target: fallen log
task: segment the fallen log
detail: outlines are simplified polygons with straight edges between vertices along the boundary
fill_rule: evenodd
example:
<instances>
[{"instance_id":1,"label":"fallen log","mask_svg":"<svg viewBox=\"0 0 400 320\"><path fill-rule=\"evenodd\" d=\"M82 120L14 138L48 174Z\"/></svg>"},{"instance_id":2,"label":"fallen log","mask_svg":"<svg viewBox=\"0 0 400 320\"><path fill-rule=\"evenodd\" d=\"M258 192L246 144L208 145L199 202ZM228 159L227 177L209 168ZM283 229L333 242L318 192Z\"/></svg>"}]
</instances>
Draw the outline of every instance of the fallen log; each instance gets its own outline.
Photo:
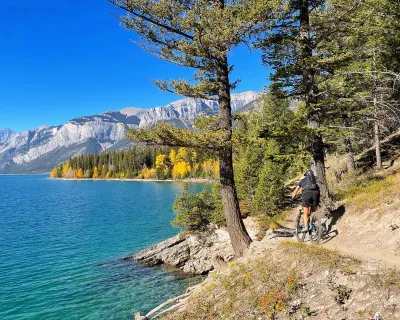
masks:
<instances>
[{"instance_id":1,"label":"fallen log","mask_svg":"<svg viewBox=\"0 0 400 320\"><path fill-rule=\"evenodd\" d=\"M155 308L153 309L144 316L141 315L140 312L135 313L135 320L144 320L155 319L180 307L184 306L186 302L188 297L192 294L194 290L200 286L200 284L197 285L189 288L188 288L185 293L176 297L170 299L164 302ZM168 306L177 301L179 301L178 303L164 310L163 309Z\"/></svg>"}]
</instances>

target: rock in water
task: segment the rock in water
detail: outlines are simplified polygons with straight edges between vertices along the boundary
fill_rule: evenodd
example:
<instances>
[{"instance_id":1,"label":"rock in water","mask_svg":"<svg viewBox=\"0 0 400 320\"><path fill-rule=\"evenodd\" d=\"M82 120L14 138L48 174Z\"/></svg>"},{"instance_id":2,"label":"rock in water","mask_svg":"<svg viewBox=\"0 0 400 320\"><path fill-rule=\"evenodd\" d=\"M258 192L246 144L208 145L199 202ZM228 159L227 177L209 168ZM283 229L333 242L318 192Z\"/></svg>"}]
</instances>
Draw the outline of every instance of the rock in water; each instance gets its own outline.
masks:
<instances>
[{"instance_id":1,"label":"rock in water","mask_svg":"<svg viewBox=\"0 0 400 320\"><path fill-rule=\"evenodd\" d=\"M149 266L154 266L163 264L179 268L184 272L190 274L205 274L217 267L222 265L234 258L234 253L230 241L228 232L222 229L218 229L213 231L201 233L178 235L145 249L130 257L137 262Z\"/></svg>"}]
</instances>

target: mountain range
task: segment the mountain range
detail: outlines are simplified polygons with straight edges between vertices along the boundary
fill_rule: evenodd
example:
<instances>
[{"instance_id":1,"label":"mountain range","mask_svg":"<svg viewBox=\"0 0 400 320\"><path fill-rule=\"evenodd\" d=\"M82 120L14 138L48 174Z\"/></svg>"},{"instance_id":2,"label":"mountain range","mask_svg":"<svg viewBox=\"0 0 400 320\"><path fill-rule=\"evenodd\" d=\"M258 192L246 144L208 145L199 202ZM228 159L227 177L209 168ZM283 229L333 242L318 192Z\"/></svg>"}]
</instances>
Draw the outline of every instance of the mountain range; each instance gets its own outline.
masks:
<instances>
[{"instance_id":1,"label":"mountain range","mask_svg":"<svg viewBox=\"0 0 400 320\"><path fill-rule=\"evenodd\" d=\"M0 174L41 173L48 172L54 167L77 155L89 153L98 153L104 151L120 150L131 146L131 142L125 139L125 133L128 128L142 128L155 125L158 121L164 121L181 128L193 128L194 121L201 115L214 115L218 113L218 102L209 100L187 98L176 101L165 106L148 109L140 108L126 108L119 111L109 111L98 115L86 116L73 119L62 125L56 126L43 126L20 133L7 129L0 130ZM242 110L247 110L256 103L260 96L257 92L251 91L232 95L231 101L233 113Z\"/></svg>"}]
</instances>

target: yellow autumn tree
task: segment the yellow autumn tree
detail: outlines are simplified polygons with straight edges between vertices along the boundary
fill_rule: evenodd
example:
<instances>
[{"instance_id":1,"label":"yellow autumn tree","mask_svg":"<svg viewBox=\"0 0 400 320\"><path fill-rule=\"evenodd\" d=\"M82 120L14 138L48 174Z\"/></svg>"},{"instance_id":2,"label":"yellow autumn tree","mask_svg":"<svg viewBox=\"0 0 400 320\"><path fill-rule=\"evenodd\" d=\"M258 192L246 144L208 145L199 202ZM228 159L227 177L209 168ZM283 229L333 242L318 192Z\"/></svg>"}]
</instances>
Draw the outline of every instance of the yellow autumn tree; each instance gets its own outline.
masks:
<instances>
[{"instance_id":1,"label":"yellow autumn tree","mask_svg":"<svg viewBox=\"0 0 400 320\"><path fill-rule=\"evenodd\" d=\"M167 172L166 168L167 170L166 159L167 159L166 155L162 154L160 154L156 157L155 168L155 174L158 180L159 179L164 179L168 177L168 176L165 175Z\"/></svg>"},{"instance_id":2,"label":"yellow autumn tree","mask_svg":"<svg viewBox=\"0 0 400 320\"><path fill-rule=\"evenodd\" d=\"M166 155L162 154L159 154L156 158L156 163L155 161L156 167L156 169L161 168L163 168L165 165Z\"/></svg>"},{"instance_id":3,"label":"yellow autumn tree","mask_svg":"<svg viewBox=\"0 0 400 320\"><path fill-rule=\"evenodd\" d=\"M66 176L70 167L70 164L68 160L63 166L63 168L62 166L63 177L67 177Z\"/></svg>"},{"instance_id":4,"label":"yellow autumn tree","mask_svg":"<svg viewBox=\"0 0 400 320\"><path fill-rule=\"evenodd\" d=\"M144 164L141 171L140 172L138 176L139 179L146 179L147 175L148 177L148 172L149 170L146 164Z\"/></svg>"},{"instance_id":5,"label":"yellow autumn tree","mask_svg":"<svg viewBox=\"0 0 400 320\"><path fill-rule=\"evenodd\" d=\"M177 154L175 150L173 149L172 149L169 154L169 159L171 163L172 167L175 163Z\"/></svg>"},{"instance_id":6,"label":"yellow autumn tree","mask_svg":"<svg viewBox=\"0 0 400 320\"><path fill-rule=\"evenodd\" d=\"M105 179L109 179L111 176L111 171L108 171L106 175Z\"/></svg>"},{"instance_id":7,"label":"yellow autumn tree","mask_svg":"<svg viewBox=\"0 0 400 320\"><path fill-rule=\"evenodd\" d=\"M195 176L196 176L200 166L198 165L200 164L196 163L194 165L193 163L192 170L192 175Z\"/></svg>"},{"instance_id":8,"label":"yellow autumn tree","mask_svg":"<svg viewBox=\"0 0 400 320\"><path fill-rule=\"evenodd\" d=\"M189 155L188 152L187 148L182 147L178 149L178 152L176 156L176 161L187 162L188 162Z\"/></svg>"},{"instance_id":9,"label":"yellow autumn tree","mask_svg":"<svg viewBox=\"0 0 400 320\"><path fill-rule=\"evenodd\" d=\"M210 159L206 159L208 160L203 161L201 165L202 170L205 177L208 178L217 178L219 173L219 164L218 160Z\"/></svg>"},{"instance_id":10,"label":"yellow autumn tree","mask_svg":"<svg viewBox=\"0 0 400 320\"><path fill-rule=\"evenodd\" d=\"M156 178L156 169L154 168L150 169L148 169L143 175L145 180L146 179Z\"/></svg>"},{"instance_id":11,"label":"yellow autumn tree","mask_svg":"<svg viewBox=\"0 0 400 320\"><path fill-rule=\"evenodd\" d=\"M76 177L79 179L83 177L83 172L82 168L79 168L76 173Z\"/></svg>"},{"instance_id":12,"label":"yellow autumn tree","mask_svg":"<svg viewBox=\"0 0 400 320\"><path fill-rule=\"evenodd\" d=\"M96 167L94 167L93 172L93 176L92 177L93 179L97 179L99 175L98 170L98 168Z\"/></svg>"},{"instance_id":13,"label":"yellow autumn tree","mask_svg":"<svg viewBox=\"0 0 400 320\"><path fill-rule=\"evenodd\" d=\"M84 174L84 177L87 178L91 178L91 171L88 169L87 169Z\"/></svg>"},{"instance_id":14,"label":"yellow autumn tree","mask_svg":"<svg viewBox=\"0 0 400 320\"><path fill-rule=\"evenodd\" d=\"M177 161L174 166L172 172L173 179L181 179L186 178L189 174L190 176L191 168L191 167L189 163L184 161Z\"/></svg>"},{"instance_id":15,"label":"yellow autumn tree","mask_svg":"<svg viewBox=\"0 0 400 320\"><path fill-rule=\"evenodd\" d=\"M55 178L57 175L57 168L55 168L50 172L50 176L51 178Z\"/></svg>"},{"instance_id":16,"label":"yellow autumn tree","mask_svg":"<svg viewBox=\"0 0 400 320\"><path fill-rule=\"evenodd\" d=\"M189 160L189 153L187 149L187 148L183 147L179 148L175 158L175 161L171 162L173 163L172 170L172 175L173 179L181 179L185 178L189 176L191 172L191 168Z\"/></svg>"}]
</instances>

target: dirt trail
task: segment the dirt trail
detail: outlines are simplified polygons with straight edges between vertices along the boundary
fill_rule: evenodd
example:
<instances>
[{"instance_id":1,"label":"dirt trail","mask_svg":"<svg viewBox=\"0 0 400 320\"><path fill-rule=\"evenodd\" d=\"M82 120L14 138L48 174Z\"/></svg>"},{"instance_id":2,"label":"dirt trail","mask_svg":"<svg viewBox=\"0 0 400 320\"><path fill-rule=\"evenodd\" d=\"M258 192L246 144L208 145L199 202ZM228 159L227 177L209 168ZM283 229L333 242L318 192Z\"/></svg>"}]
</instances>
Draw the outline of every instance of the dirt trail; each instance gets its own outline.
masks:
<instances>
[{"instance_id":1,"label":"dirt trail","mask_svg":"<svg viewBox=\"0 0 400 320\"><path fill-rule=\"evenodd\" d=\"M360 214L356 214L350 210L347 213L344 207L342 207L334 213L333 217L329 219L325 218L328 231L323 237L321 241L321 245L326 248L339 251L345 254L353 256L362 260L369 260L374 261L385 267L395 267L400 269L400 202L395 203L386 207L384 214L379 214L379 209L371 210ZM271 234L266 236L270 239L280 239L278 240L290 239L297 241L294 235L295 218L298 209L294 209L292 214L286 220L283 227L275 229ZM306 243L310 243L307 237Z\"/></svg>"},{"instance_id":2,"label":"dirt trail","mask_svg":"<svg viewBox=\"0 0 400 320\"><path fill-rule=\"evenodd\" d=\"M386 252L382 251L374 251L364 247L360 247L353 243L352 244L347 242L339 243L338 242L332 243L329 242L322 245L328 249L337 250L345 254L353 256L362 260L373 260L381 262L384 266L389 267L393 267L400 268L400 256L396 256L391 253Z\"/></svg>"},{"instance_id":3,"label":"dirt trail","mask_svg":"<svg viewBox=\"0 0 400 320\"><path fill-rule=\"evenodd\" d=\"M321 242L323 246L330 249L336 249L347 254L350 254L360 258L377 260L389 267L396 267L400 268L400 215L399 202L396 202L390 205L384 205L379 208L361 213L352 212L351 207L348 212L344 211L341 216L332 227L332 231L335 235L334 237L325 239ZM382 214L382 207L384 209Z\"/></svg>"}]
</instances>

